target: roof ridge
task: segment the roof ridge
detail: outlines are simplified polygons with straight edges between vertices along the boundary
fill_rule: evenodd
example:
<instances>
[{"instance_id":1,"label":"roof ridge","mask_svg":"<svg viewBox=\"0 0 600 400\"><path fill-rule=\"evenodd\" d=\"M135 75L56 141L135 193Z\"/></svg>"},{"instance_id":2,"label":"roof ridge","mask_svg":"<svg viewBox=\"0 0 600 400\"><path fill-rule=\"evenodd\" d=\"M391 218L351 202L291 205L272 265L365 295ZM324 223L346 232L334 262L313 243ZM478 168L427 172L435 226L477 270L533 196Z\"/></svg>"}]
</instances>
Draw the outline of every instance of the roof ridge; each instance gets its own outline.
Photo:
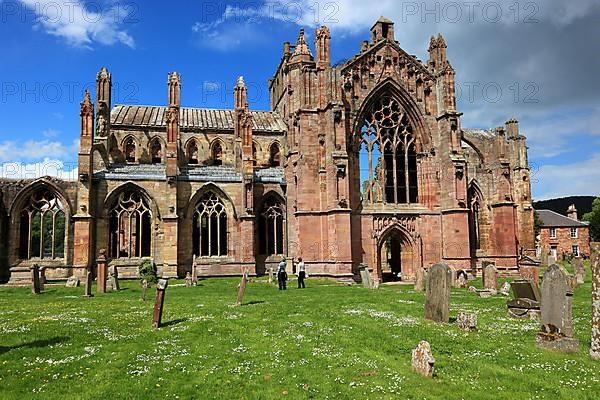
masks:
<instances>
[{"instance_id":1,"label":"roof ridge","mask_svg":"<svg viewBox=\"0 0 600 400\"><path fill-rule=\"evenodd\" d=\"M159 105L137 104L114 104L113 109L120 106L123 107L142 107L163 108L168 108L168 105ZM195 109L213 111L228 111L232 112L236 110L233 109L225 108L197 107L192 107L182 106L181 109ZM249 110L251 113L254 112L268 113L279 114L277 111L271 110Z\"/></svg>"}]
</instances>

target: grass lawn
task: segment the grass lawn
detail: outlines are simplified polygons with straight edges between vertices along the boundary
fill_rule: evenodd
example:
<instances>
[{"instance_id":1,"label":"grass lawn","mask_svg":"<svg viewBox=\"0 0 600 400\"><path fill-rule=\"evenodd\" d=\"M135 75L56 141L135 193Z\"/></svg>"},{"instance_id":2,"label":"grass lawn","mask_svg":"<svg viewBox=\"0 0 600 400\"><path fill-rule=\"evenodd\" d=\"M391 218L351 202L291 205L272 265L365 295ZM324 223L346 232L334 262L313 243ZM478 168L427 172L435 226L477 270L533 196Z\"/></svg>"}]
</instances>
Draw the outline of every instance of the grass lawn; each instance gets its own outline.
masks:
<instances>
[{"instance_id":1,"label":"grass lawn","mask_svg":"<svg viewBox=\"0 0 600 400\"><path fill-rule=\"evenodd\" d=\"M454 324L436 324L423 319L424 294L414 292L411 285L384 286L374 292L355 285L351 287L324 280L309 279L305 290L294 289L294 280L287 291L282 292L262 280L249 283L242 307L234 307L239 279L212 279L200 281L198 288L172 287L167 288L162 329L151 329L154 289L148 291L147 301L141 303L139 281L122 282L122 292L82 298L83 288L47 287L43 294L34 297L27 288L0 288L0 399L38 398L43 399L145 399L150 398L215 399L363 399L367 398L444 399L600 399L600 363L594 363L589 356L591 313L591 287L588 267L587 283L575 292L573 312L576 338L581 342L581 351L575 354L554 353L535 348L534 337L539 325L534 321L509 319L506 315L506 297L482 299L464 289L453 289L451 318L463 310L478 313L479 331L462 334ZM423 339L430 341L435 360L436 376L431 380L411 372L411 350Z\"/></svg>"}]
</instances>

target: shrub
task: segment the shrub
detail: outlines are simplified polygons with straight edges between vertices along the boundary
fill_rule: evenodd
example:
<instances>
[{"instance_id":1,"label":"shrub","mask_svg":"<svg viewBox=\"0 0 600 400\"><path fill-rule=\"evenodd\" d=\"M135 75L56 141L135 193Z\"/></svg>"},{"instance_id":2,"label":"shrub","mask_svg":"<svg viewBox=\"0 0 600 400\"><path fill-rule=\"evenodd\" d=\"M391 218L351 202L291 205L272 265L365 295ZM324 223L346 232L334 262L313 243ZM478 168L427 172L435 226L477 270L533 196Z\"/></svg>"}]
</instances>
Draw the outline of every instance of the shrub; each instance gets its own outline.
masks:
<instances>
[{"instance_id":1,"label":"shrub","mask_svg":"<svg viewBox=\"0 0 600 400\"><path fill-rule=\"evenodd\" d=\"M146 259L139 264L138 269L140 280L145 280L149 283L157 283L157 276L156 269L152 260Z\"/></svg>"}]
</instances>

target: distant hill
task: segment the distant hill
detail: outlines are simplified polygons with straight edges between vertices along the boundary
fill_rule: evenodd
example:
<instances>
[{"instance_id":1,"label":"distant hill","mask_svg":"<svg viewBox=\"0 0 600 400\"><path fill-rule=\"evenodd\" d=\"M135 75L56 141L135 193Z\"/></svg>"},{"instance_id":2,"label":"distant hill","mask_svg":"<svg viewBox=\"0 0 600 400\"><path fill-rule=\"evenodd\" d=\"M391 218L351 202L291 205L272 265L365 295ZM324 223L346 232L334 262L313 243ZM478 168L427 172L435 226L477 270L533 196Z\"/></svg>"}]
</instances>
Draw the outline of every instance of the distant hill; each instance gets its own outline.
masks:
<instances>
[{"instance_id":1,"label":"distant hill","mask_svg":"<svg viewBox=\"0 0 600 400\"><path fill-rule=\"evenodd\" d=\"M574 203L578 211L578 218L581 219L584 214L590 212L592 209L592 203L595 198L594 196L571 196L569 197L537 201L533 201L533 205L536 210L543 209L551 210L563 215L566 215L567 208Z\"/></svg>"}]
</instances>

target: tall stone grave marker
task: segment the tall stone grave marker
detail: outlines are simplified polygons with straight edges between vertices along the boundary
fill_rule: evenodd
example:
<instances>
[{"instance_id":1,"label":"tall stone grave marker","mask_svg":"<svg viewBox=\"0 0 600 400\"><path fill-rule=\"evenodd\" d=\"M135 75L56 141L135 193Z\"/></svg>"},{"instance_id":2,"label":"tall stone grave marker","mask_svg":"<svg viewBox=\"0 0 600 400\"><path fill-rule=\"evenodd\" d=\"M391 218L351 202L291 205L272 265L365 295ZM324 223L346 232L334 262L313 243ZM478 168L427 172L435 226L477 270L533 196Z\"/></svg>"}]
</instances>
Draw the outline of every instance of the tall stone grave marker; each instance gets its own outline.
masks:
<instances>
[{"instance_id":1,"label":"tall stone grave marker","mask_svg":"<svg viewBox=\"0 0 600 400\"><path fill-rule=\"evenodd\" d=\"M367 288L373 288L373 284L372 284L370 272L368 268L368 265L364 264L360 264L359 266L359 270L362 282L364 287Z\"/></svg>"},{"instance_id":2,"label":"tall stone grave marker","mask_svg":"<svg viewBox=\"0 0 600 400\"><path fill-rule=\"evenodd\" d=\"M600 360L600 259L596 253L595 262L592 266L592 329L590 355L595 360Z\"/></svg>"},{"instance_id":3,"label":"tall stone grave marker","mask_svg":"<svg viewBox=\"0 0 600 400\"><path fill-rule=\"evenodd\" d=\"M241 306L245 292L246 286L247 286L248 276L249 272L247 268L244 268L242 278L240 283L239 288L238 294L236 302L236 306Z\"/></svg>"},{"instance_id":4,"label":"tall stone grave marker","mask_svg":"<svg viewBox=\"0 0 600 400\"><path fill-rule=\"evenodd\" d=\"M196 263L196 255L193 256L192 269L192 273L191 271L192 277L192 284L193 286L197 286L198 280L197 268Z\"/></svg>"},{"instance_id":5,"label":"tall stone grave marker","mask_svg":"<svg viewBox=\"0 0 600 400\"><path fill-rule=\"evenodd\" d=\"M434 368L435 360L431 352L430 344L428 342L423 340L418 345L412 352L412 369L419 374L428 377L432 377L434 372Z\"/></svg>"},{"instance_id":6,"label":"tall stone grave marker","mask_svg":"<svg viewBox=\"0 0 600 400\"><path fill-rule=\"evenodd\" d=\"M90 268L89 267L86 271L86 279L84 297L88 298L93 296L92 292L93 276L92 272Z\"/></svg>"},{"instance_id":7,"label":"tall stone grave marker","mask_svg":"<svg viewBox=\"0 0 600 400\"><path fill-rule=\"evenodd\" d=\"M497 269L493 263L489 263L484 266L482 271L483 275L483 283L484 289L490 289L497 290Z\"/></svg>"},{"instance_id":8,"label":"tall stone grave marker","mask_svg":"<svg viewBox=\"0 0 600 400\"><path fill-rule=\"evenodd\" d=\"M538 346L548 349L566 352L578 351L579 346L578 342L573 337L572 304L572 297L573 293L569 284L569 279L558 265L552 264L546 271L543 277L542 286L541 319L541 328L536 338L536 342Z\"/></svg>"},{"instance_id":9,"label":"tall stone grave marker","mask_svg":"<svg viewBox=\"0 0 600 400\"><path fill-rule=\"evenodd\" d=\"M154 308L153 315L152 328L159 328L161 324L166 289L168 285L168 281L165 279L159 279L156 288L157 288Z\"/></svg>"},{"instance_id":10,"label":"tall stone grave marker","mask_svg":"<svg viewBox=\"0 0 600 400\"><path fill-rule=\"evenodd\" d=\"M30 268L32 289L32 293L36 295L41 293L41 289L40 284L39 265L37 264L33 264Z\"/></svg>"},{"instance_id":11,"label":"tall stone grave marker","mask_svg":"<svg viewBox=\"0 0 600 400\"><path fill-rule=\"evenodd\" d=\"M112 264L109 268L109 286L112 291L119 291L120 287L118 279L118 270L117 266L113 265Z\"/></svg>"},{"instance_id":12,"label":"tall stone grave marker","mask_svg":"<svg viewBox=\"0 0 600 400\"><path fill-rule=\"evenodd\" d=\"M414 290L417 292L421 292L425 290L425 282L427 278L427 274L426 270L422 267L418 266L416 272L416 277L415 281Z\"/></svg>"},{"instance_id":13,"label":"tall stone grave marker","mask_svg":"<svg viewBox=\"0 0 600 400\"><path fill-rule=\"evenodd\" d=\"M106 250L102 248L99 252L99 255L96 261L97 263L97 293L106 293L106 255L105 257Z\"/></svg>"},{"instance_id":14,"label":"tall stone grave marker","mask_svg":"<svg viewBox=\"0 0 600 400\"><path fill-rule=\"evenodd\" d=\"M426 292L425 311L425 318L437 322L449 323L450 293L452 285L452 275L450 269L446 264L439 263L430 268Z\"/></svg>"},{"instance_id":15,"label":"tall stone grave marker","mask_svg":"<svg viewBox=\"0 0 600 400\"><path fill-rule=\"evenodd\" d=\"M585 270L583 260L579 257L577 257L572 260L571 264L576 285L580 285L584 284L585 280Z\"/></svg>"}]
</instances>

